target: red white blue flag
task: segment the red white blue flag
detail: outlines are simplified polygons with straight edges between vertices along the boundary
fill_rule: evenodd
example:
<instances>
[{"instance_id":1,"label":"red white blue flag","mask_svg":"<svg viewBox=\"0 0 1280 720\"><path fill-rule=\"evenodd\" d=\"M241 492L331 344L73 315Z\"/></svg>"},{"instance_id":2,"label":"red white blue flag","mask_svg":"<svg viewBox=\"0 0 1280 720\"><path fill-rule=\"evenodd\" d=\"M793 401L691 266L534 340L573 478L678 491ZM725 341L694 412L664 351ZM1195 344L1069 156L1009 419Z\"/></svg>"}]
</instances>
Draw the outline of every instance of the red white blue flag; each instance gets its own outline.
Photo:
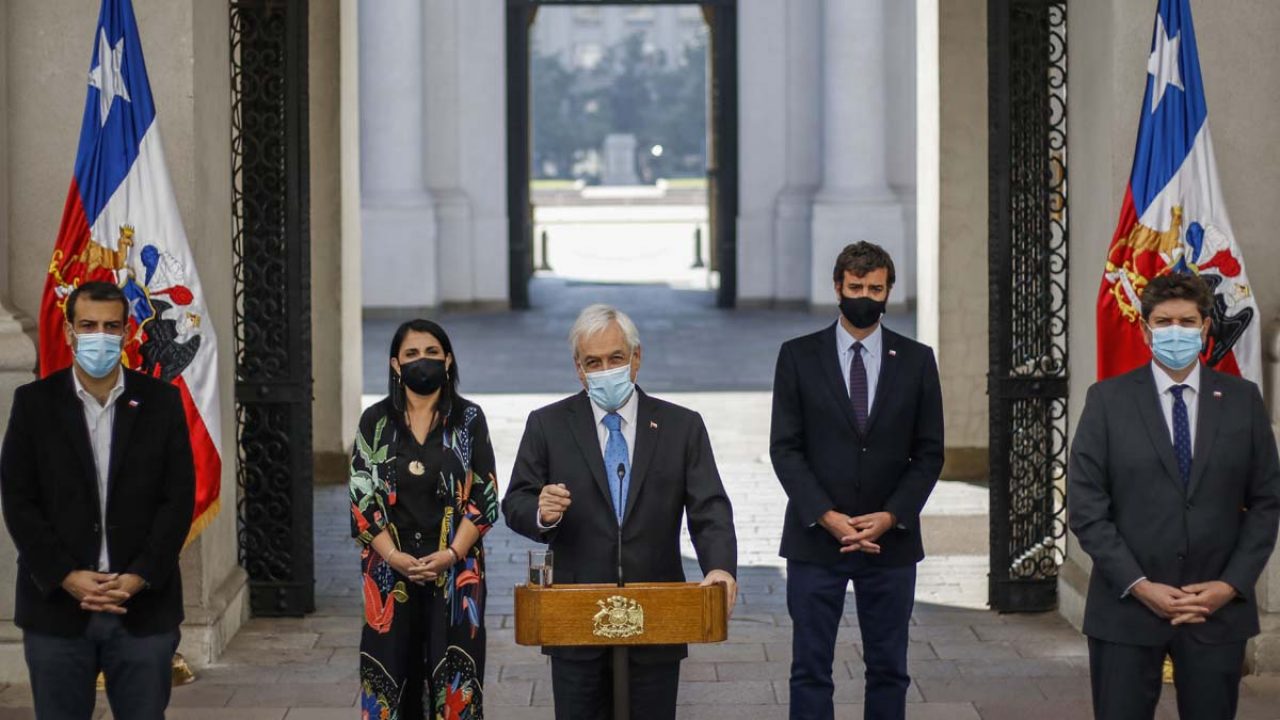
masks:
<instances>
[{"instance_id":1,"label":"red white blue flag","mask_svg":"<svg viewBox=\"0 0 1280 720\"><path fill-rule=\"evenodd\" d=\"M196 502L190 539L195 537L217 513L220 494L221 449L216 340L168 174L135 17L129 0L102 0L87 77L87 95L74 171L43 294L39 325L39 356L41 377L71 365L72 354L64 339L65 301L72 289L87 281L109 281L121 287L130 303L130 321L123 349L126 366L172 383L182 392L196 467Z\"/></svg>"},{"instance_id":2,"label":"red white blue flag","mask_svg":"<svg viewBox=\"0 0 1280 720\"><path fill-rule=\"evenodd\" d=\"M1213 289L1212 332L1200 359L1210 367L1260 383L1262 374L1259 312L1246 271L1242 254L1231 227L1221 190L1207 118L1207 108L1189 0L1159 0L1147 70L1148 74L1131 177L1105 267L1097 308L1098 379L1121 374L1150 361L1151 356L1141 337L1139 299L1147 283L1157 276L1175 272L1199 274Z\"/></svg>"}]
</instances>

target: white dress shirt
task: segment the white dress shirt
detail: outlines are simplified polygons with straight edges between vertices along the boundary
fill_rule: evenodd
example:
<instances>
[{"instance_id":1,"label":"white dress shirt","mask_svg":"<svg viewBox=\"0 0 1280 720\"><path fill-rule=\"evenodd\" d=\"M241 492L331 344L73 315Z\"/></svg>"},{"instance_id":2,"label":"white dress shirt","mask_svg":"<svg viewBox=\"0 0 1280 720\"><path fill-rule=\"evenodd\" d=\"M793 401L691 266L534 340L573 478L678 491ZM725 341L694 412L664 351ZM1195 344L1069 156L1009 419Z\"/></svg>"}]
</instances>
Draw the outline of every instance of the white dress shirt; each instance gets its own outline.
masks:
<instances>
[{"instance_id":1,"label":"white dress shirt","mask_svg":"<svg viewBox=\"0 0 1280 720\"><path fill-rule=\"evenodd\" d=\"M124 391L124 370L118 371L116 383L109 392L105 405L99 403L97 399L86 390L73 369L72 374L76 393L82 403L97 476L101 535L101 541L98 565L98 572L109 572L109 558L107 542L107 526L106 515L108 492L108 481L116 402Z\"/></svg>"},{"instance_id":2,"label":"white dress shirt","mask_svg":"<svg viewBox=\"0 0 1280 720\"><path fill-rule=\"evenodd\" d=\"M623 406L616 411L622 420L620 430L626 442L628 463L634 455L634 447L636 435L636 421L639 391L633 390L631 395ZM608 440L609 432L603 421L608 412L591 401L591 407L595 421L596 429L602 457L606 456L606 448ZM560 519L549 525L543 525L540 510L535 517L536 524L540 529L547 530L554 528L559 525ZM607 479L611 484L616 477L611 469L607 474Z\"/></svg>"},{"instance_id":3,"label":"white dress shirt","mask_svg":"<svg viewBox=\"0 0 1280 720\"><path fill-rule=\"evenodd\" d=\"M1190 373L1182 383L1175 382L1166 371L1153 362L1152 370L1165 422L1170 434L1171 443L1176 444L1176 437L1174 437L1173 420L1174 396L1172 389L1175 385L1182 384L1188 387L1182 391L1182 397L1187 408L1191 439L1191 447L1194 455L1196 435L1199 390L1201 373L1200 365L1198 360Z\"/></svg>"},{"instance_id":4,"label":"white dress shirt","mask_svg":"<svg viewBox=\"0 0 1280 720\"><path fill-rule=\"evenodd\" d=\"M1172 388L1179 384L1188 386L1182 391L1182 397L1187 409L1190 432L1191 449L1194 456L1196 436L1196 427L1201 369L1198 359L1195 365L1187 377L1180 383L1176 382L1167 372L1153 361L1151 367L1163 415L1172 445L1176 446L1176 438L1174 433L1173 414L1175 400ZM1128 596L1134 586L1147 578L1142 576L1130 584L1125 590L1121 597Z\"/></svg>"},{"instance_id":5,"label":"white dress shirt","mask_svg":"<svg viewBox=\"0 0 1280 720\"><path fill-rule=\"evenodd\" d=\"M868 405L867 410L869 415L874 403L882 359L883 345L882 325L878 324L868 337L862 341L862 360L867 376ZM858 341L844 328L843 323L837 322L835 331L839 365L846 388L846 396L851 392L849 381L850 366L853 356L853 344Z\"/></svg>"}]
</instances>

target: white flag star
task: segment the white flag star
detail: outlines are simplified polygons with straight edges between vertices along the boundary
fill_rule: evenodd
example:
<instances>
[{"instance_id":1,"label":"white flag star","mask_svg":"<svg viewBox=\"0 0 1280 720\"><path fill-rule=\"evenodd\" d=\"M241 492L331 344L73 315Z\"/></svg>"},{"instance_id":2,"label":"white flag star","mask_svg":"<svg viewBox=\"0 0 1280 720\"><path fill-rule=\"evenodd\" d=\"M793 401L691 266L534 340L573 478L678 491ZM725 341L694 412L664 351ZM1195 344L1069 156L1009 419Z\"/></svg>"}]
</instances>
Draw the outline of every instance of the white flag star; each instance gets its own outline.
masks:
<instances>
[{"instance_id":1,"label":"white flag star","mask_svg":"<svg viewBox=\"0 0 1280 720\"><path fill-rule=\"evenodd\" d=\"M114 98L118 96L125 101L131 102L126 85L123 79L121 69L123 57L124 41L122 36L113 49L103 28L99 36L97 65L89 73L89 85L99 90L100 124L105 126Z\"/></svg>"},{"instance_id":2,"label":"white flag star","mask_svg":"<svg viewBox=\"0 0 1280 720\"><path fill-rule=\"evenodd\" d=\"M1153 91L1150 112L1154 113L1159 105L1169 85L1185 90L1180 77L1180 34L1172 38L1168 37L1162 16L1157 13L1156 42L1148 62L1148 73L1154 77Z\"/></svg>"}]
</instances>

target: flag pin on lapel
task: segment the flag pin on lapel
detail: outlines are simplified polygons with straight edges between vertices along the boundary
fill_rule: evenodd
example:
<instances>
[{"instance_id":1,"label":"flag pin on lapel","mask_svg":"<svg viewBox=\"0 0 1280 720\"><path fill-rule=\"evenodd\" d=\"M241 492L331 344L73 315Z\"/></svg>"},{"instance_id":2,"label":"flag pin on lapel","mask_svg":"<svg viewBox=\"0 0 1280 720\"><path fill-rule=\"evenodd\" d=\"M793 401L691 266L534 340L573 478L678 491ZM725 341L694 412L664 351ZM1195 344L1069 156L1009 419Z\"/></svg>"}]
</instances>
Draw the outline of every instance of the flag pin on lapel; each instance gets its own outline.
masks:
<instances>
[{"instance_id":1,"label":"flag pin on lapel","mask_svg":"<svg viewBox=\"0 0 1280 720\"><path fill-rule=\"evenodd\" d=\"M1223 395L1221 391L1219 391L1215 390L1214 392L1213 390L1213 397L1217 399L1219 399L1223 397Z\"/></svg>"},{"instance_id":2,"label":"flag pin on lapel","mask_svg":"<svg viewBox=\"0 0 1280 720\"><path fill-rule=\"evenodd\" d=\"M896 357L896 350L889 349L891 350L888 351L888 355L892 357Z\"/></svg>"},{"instance_id":3,"label":"flag pin on lapel","mask_svg":"<svg viewBox=\"0 0 1280 720\"><path fill-rule=\"evenodd\" d=\"M658 424L654 421L650 421L649 424L650 429L658 429Z\"/></svg>"},{"instance_id":4,"label":"flag pin on lapel","mask_svg":"<svg viewBox=\"0 0 1280 720\"><path fill-rule=\"evenodd\" d=\"M140 404L139 400L133 399L128 400L128 406L131 408L137 408Z\"/></svg>"}]
</instances>

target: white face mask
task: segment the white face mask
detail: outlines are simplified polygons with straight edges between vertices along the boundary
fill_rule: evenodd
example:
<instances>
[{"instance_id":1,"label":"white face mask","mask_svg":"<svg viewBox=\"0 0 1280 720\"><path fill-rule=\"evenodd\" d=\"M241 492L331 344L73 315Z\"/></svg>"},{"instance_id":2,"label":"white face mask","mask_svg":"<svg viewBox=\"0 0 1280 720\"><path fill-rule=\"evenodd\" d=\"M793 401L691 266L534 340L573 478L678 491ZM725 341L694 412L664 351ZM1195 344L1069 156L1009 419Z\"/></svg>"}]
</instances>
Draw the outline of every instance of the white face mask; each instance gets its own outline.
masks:
<instances>
[{"instance_id":1,"label":"white face mask","mask_svg":"<svg viewBox=\"0 0 1280 720\"><path fill-rule=\"evenodd\" d=\"M614 412L626 404L634 390L635 386L631 379L631 365L629 363L618 368L585 374L588 394L592 401L599 407L608 412Z\"/></svg>"}]
</instances>

